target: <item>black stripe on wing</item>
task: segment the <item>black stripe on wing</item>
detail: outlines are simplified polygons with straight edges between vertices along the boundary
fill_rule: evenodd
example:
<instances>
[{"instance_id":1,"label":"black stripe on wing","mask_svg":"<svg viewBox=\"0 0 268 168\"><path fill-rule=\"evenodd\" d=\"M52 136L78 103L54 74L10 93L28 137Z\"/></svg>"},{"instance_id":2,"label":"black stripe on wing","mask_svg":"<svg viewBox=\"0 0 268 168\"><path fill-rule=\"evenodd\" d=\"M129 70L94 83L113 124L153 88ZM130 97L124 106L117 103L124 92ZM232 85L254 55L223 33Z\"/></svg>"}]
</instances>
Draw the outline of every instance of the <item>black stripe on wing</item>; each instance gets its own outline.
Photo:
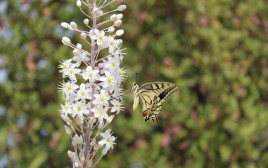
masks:
<instances>
[{"instance_id":1,"label":"black stripe on wing","mask_svg":"<svg viewBox=\"0 0 268 168\"><path fill-rule=\"evenodd\" d=\"M165 101L171 94L177 90L178 90L178 88L175 84L174 86L168 88L161 93L160 93L158 97L159 97L161 102Z\"/></svg>"}]
</instances>

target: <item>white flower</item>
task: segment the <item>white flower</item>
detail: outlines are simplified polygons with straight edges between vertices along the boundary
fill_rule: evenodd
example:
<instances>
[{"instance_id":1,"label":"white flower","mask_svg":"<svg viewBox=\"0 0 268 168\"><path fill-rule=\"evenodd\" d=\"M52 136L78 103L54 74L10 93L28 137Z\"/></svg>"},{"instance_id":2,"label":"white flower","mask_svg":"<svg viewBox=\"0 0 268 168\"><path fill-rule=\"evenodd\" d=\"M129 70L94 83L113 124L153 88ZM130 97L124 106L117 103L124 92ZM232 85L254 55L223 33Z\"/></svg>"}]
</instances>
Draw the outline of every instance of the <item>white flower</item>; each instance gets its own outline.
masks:
<instances>
[{"instance_id":1,"label":"white flower","mask_svg":"<svg viewBox=\"0 0 268 168\"><path fill-rule=\"evenodd\" d=\"M108 57L108 61L113 68L119 68L120 64L120 60L119 57L115 57L117 56L113 57Z\"/></svg>"},{"instance_id":2,"label":"white flower","mask_svg":"<svg viewBox=\"0 0 268 168\"><path fill-rule=\"evenodd\" d=\"M77 74L82 70L80 69L74 68L77 66L74 64L70 64L70 68L69 66L66 70L66 74L65 75L69 77L70 80L76 81L76 74Z\"/></svg>"},{"instance_id":3,"label":"white flower","mask_svg":"<svg viewBox=\"0 0 268 168\"><path fill-rule=\"evenodd\" d=\"M103 106L101 105L96 105L92 110L93 114L94 112L94 116L96 119L97 117L100 124L101 125L103 125L104 121L102 120L107 119L110 117L107 115L108 107L103 108Z\"/></svg>"},{"instance_id":4,"label":"white flower","mask_svg":"<svg viewBox=\"0 0 268 168\"><path fill-rule=\"evenodd\" d=\"M101 90L100 94L94 94L95 99L93 100L93 104L98 104L107 105L108 103L108 99L109 101L110 97L106 91L105 90Z\"/></svg>"},{"instance_id":5,"label":"white flower","mask_svg":"<svg viewBox=\"0 0 268 168\"><path fill-rule=\"evenodd\" d=\"M83 71L82 76L85 80L89 80L89 81L92 85L99 77L98 72L99 74L99 70L98 69L94 69L94 71L91 66L89 66Z\"/></svg>"},{"instance_id":6,"label":"white flower","mask_svg":"<svg viewBox=\"0 0 268 168\"><path fill-rule=\"evenodd\" d=\"M76 93L75 92L78 87L78 85L77 85L73 82L68 82L63 85L64 90L63 88L63 92L65 95L67 100L68 99L69 101L69 99L75 97L72 95Z\"/></svg>"},{"instance_id":7,"label":"white flower","mask_svg":"<svg viewBox=\"0 0 268 168\"><path fill-rule=\"evenodd\" d=\"M120 64L120 59L118 57L114 57L110 56L106 58L108 58L108 60L104 60L102 61L104 62L99 64L100 68L102 68L102 69L101 73L105 73L105 71L112 72L114 74L116 68L119 68Z\"/></svg>"},{"instance_id":8,"label":"white flower","mask_svg":"<svg viewBox=\"0 0 268 168\"><path fill-rule=\"evenodd\" d=\"M119 71L117 71L120 76L122 76L122 78L126 77L125 72L126 74L126 70L124 70L121 68L116 69Z\"/></svg>"},{"instance_id":9,"label":"white flower","mask_svg":"<svg viewBox=\"0 0 268 168\"><path fill-rule=\"evenodd\" d=\"M116 68L114 75L115 73L115 79L117 82L117 84L119 84L125 79L126 75L125 76L126 70L124 70L120 68Z\"/></svg>"},{"instance_id":10,"label":"white flower","mask_svg":"<svg viewBox=\"0 0 268 168\"><path fill-rule=\"evenodd\" d=\"M123 59L123 55L126 54L122 52L124 51L119 48L121 47L118 47L112 54L116 57L118 57L121 62Z\"/></svg>"},{"instance_id":11,"label":"white flower","mask_svg":"<svg viewBox=\"0 0 268 168\"><path fill-rule=\"evenodd\" d=\"M72 107L73 113L73 117L77 115L83 120L83 114L89 114L89 110L87 108L88 105L87 104L80 101L78 103L77 101L74 105L73 103L73 109Z\"/></svg>"},{"instance_id":12,"label":"white flower","mask_svg":"<svg viewBox=\"0 0 268 168\"><path fill-rule=\"evenodd\" d=\"M116 48L118 47L118 41L116 40L111 36L109 36L108 39L108 41L109 53L112 53L115 49Z\"/></svg>"},{"instance_id":13,"label":"white flower","mask_svg":"<svg viewBox=\"0 0 268 168\"><path fill-rule=\"evenodd\" d=\"M80 100L80 99L84 101L87 99L92 99L91 93L92 89L91 88L87 88L85 84L83 82L80 86L80 88L77 93L76 100Z\"/></svg>"},{"instance_id":14,"label":"white flower","mask_svg":"<svg viewBox=\"0 0 268 168\"><path fill-rule=\"evenodd\" d=\"M71 105L67 102L66 101L65 105L62 105L61 103L61 108L63 109L59 110L63 113L62 114L66 116L67 115L72 113L72 109Z\"/></svg>"},{"instance_id":15,"label":"white flower","mask_svg":"<svg viewBox=\"0 0 268 168\"><path fill-rule=\"evenodd\" d=\"M74 54L73 61L76 61L76 67L79 67L80 66L82 61L88 62L90 59L89 58L85 52L81 53L78 49L74 49L73 54Z\"/></svg>"},{"instance_id":16,"label":"white flower","mask_svg":"<svg viewBox=\"0 0 268 168\"><path fill-rule=\"evenodd\" d=\"M103 88L107 88L111 86L115 85L116 82L114 77L110 72L106 71L105 72L105 76L99 78L101 79L98 80L103 81L103 85L102 83Z\"/></svg>"},{"instance_id":17,"label":"white flower","mask_svg":"<svg viewBox=\"0 0 268 168\"><path fill-rule=\"evenodd\" d=\"M97 29L94 30L95 35L93 35L92 34L91 39L97 40L97 44L98 46L102 45L104 41L106 41L107 36L106 38L105 33L102 29L102 31L100 31Z\"/></svg>"},{"instance_id":18,"label":"white flower","mask_svg":"<svg viewBox=\"0 0 268 168\"><path fill-rule=\"evenodd\" d=\"M122 101L122 94L123 96L122 88L119 86L118 86L114 88L112 96L113 98L118 99Z\"/></svg>"},{"instance_id":19,"label":"white flower","mask_svg":"<svg viewBox=\"0 0 268 168\"><path fill-rule=\"evenodd\" d=\"M105 148L106 152L111 148L113 148L113 146L115 143L114 144L115 138L115 137L111 135L111 130L110 129L106 130L104 133L100 133L100 135L101 135L103 139L100 141L99 140L99 145L101 146L105 145Z\"/></svg>"},{"instance_id":20,"label":"white flower","mask_svg":"<svg viewBox=\"0 0 268 168\"><path fill-rule=\"evenodd\" d=\"M123 107L120 106L122 106L122 102L120 102L117 100L114 99L110 101L113 106L111 110L111 112L116 112L118 114Z\"/></svg>"},{"instance_id":21,"label":"white flower","mask_svg":"<svg viewBox=\"0 0 268 168\"><path fill-rule=\"evenodd\" d=\"M60 67L58 68L61 68L61 70L59 70L62 74L62 75L64 78L66 74L69 67L70 67L72 59L67 59L69 60L66 60L58 66Z\"/></svg>"}]
</instances>

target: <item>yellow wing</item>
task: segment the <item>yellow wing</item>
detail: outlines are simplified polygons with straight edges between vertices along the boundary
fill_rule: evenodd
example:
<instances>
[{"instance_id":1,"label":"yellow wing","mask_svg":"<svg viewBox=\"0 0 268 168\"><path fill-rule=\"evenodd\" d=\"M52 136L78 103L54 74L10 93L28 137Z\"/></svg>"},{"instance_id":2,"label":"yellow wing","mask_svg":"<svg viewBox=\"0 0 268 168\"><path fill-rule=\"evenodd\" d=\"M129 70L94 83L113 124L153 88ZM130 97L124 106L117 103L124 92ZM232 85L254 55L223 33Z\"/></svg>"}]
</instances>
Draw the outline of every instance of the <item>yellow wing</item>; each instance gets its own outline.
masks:
<instances>
[{"instance_id":1,"label":"yellow wing","mask_svg":"<svg viewBox=\"0 0 268 168\"><path fill-rule=\"evenodd\" d=\"M139 101L139 96L135 96L134 98L133 109L134 110L138 107Z\"/></svg>"},{"instance_id":2,"label":"yellow wing","mask_svg":"<svg viewBox=\"0 0 268 168\"><path fill-rule=\"evenodd\" d=\"M136 94L139 98L142 104L142 107L143 115L145 119L145 121L147 121L151 119L153 120L156 119L156 118L159 113L161 109L162 103L163 102L174 92L177 90L178 90L178 88L175 84L167 82L149 82L151 83L146 83L140 86L137 91Z\"/></svg>"}]
</instances>

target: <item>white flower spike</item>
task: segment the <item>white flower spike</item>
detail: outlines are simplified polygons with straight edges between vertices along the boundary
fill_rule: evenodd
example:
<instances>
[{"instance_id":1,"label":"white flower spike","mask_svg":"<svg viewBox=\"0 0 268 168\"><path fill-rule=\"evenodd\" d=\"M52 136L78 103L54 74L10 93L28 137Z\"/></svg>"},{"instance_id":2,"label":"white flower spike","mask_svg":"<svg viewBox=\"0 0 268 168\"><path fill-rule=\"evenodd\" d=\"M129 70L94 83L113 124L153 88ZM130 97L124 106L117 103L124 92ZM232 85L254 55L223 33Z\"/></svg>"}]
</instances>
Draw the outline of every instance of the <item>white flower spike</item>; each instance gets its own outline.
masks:
<instances>
[{"instance_id":1,"label":"white flower spike","mask_svg":"<svg viewBox=\"0 0 268 168\"><path fill-rule=\"evenodd\" d=\"M121 48L123 40L119 38L124 34L124 29L114 30L122 24L123 14L113 14L101 23L98 17L118 11L122 11L126 9L126 5L121 5L109 12L106 7L115 1L101 1L101 4L96 1L87 1L77 0L76 5L86 17L82 24L86 25L87 30L80 30L76 22L62 22L61 26L66 29L79 33L82 42L75 44L67 37L62 37L62 43L72 49L73 56L66 55L67 59L61 62L59 66L60 72L65 81L61 83L59 89L62 93L65 102L60 106L61 117L66 124L65 127L66 133L70 136L74 150L68 151L68 155L71 159L74 167L95 167L99 160L112 149L116 139L107 127L120 112L123 108L122 85L122 81L126 78L124 68L120 67L122 61L125 54ZM100 158L94 158L99 155L96 153L100 153Z\"/></svg>"}]
</instances>

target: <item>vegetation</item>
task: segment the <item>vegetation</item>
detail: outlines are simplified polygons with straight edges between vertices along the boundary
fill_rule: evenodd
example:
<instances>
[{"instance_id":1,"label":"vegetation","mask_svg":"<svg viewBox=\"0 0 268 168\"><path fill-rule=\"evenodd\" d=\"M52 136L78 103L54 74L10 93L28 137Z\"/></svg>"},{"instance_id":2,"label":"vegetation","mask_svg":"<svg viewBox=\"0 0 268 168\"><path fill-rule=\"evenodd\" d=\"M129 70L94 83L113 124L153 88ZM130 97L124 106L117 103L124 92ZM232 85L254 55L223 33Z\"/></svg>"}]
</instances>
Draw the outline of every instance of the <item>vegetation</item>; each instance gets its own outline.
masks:
<instances>
[{"instance_id":1,"label":"vegetation","mask_svg":"<svg viewBox=\"0 0 268 168\"><path fill-rule=\"evenodd\" d=\"M124 39L127 55L124 61L128 76L125 82L125 111L118 115L112 124L117 144L100 163L98 167L123 168L188 168L227 168L264 168L268 166L268 84L268 10L267 1L263 0L255 1L247 0L243 1L223 0L218 1L210 0L171 0L167 1L153 0L142 1L118 0L116 2L127 4L122 25L125 32ZM39 0L33 2L11 0L1 2L0 6L5 9L0 12L0 64L1 68L0 101L0 163L6 162L8 168L17 166L33 168L40 167L71 167L71 162L67 155L67 150L72 144L64 130L64 124L60 117L61 96L57 88L59 83L62 79L58 72L57 66L61 60L72 56L72 51L61 43L61 37L65 35L72 36L72 40L79 40L79 36L63 30L60 26L60 22L76 18L75 22L83 22L84 17L77 8L74 0L57 1ZM180 89L163 104L160 120L159 127L155 129L152 123L144 122L140 106L137 110L132 111L133 98L128 90L135 80L135 72L139 73L138 83L142 84L150 81L166 81L176 83ZM7 79L3 77L7 72Z\"/></svg>"}]
</instances>

